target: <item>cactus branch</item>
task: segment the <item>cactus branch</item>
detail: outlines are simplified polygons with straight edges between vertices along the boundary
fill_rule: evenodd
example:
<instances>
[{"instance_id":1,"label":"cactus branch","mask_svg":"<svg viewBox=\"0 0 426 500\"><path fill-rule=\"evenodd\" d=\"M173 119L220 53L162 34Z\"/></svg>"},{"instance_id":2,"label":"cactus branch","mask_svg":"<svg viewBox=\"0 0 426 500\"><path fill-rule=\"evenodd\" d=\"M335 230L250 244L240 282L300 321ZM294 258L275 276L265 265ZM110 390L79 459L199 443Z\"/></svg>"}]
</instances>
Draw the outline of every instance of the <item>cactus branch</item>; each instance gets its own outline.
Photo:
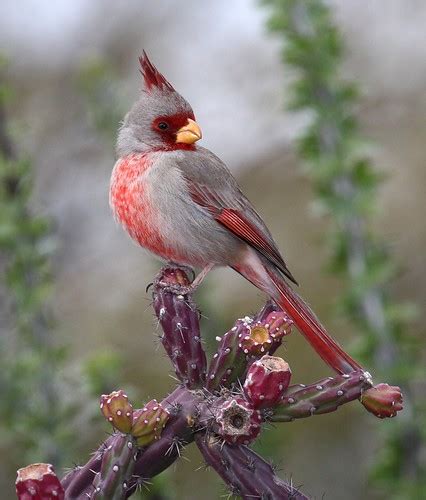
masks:
<instances>
[{"instance_id":1,"label":"cactus branch","mask_svg":"<svg viewBox=\"0 0 426 500\"><path fill-rule=\"evenodd\" d=\"M232 329L219 338L218 348L211 361L208 372L206 386L209 391L217 390L220 386L228 387L243 376L248 366L254 361L267 353L273 354L281 344L283 337L291 332L292 322L285 312L277 311L277 307L271 302L267 302L260 312L254 317L247 316L237 320Z\"/></svg>"},{"instance_id":2,"label":"cactus branch","mask_svg":"<svg viewBox=\"0 0 426 500\"><path fill-rule=\"evenodd\" d=\"M201 387L206 378L206 356L201 341L199 322L199 312L190 295L179 294L179 286L188 287L189 281L184 271L178 268L176 269L164 268L155 279L153 297L153 307L164 333L161 339L163 346L172 362L177 376L190 389Z\"/></svg>"},{"instance_id":3,"label":"cactus branch","mask_svg":"<svg viewBox=\"0 0 426 500\"><path fill-rule=\"evenodd\" d=\"M213 436L197 434L196 443L206 462L210 466L219 474L229 488L230 493L246 499L256 498L283 499L308 499L297 488L277 477L271 465L258 455L244 445L236 446L221 443Z\"/></svg>"},{"instance_id":4,"label":"cactus branch","mask_svg":"<svg viewBox=\"0 0 426 500\"><path fill-rule=\"evenodd\" d=\"M315 415L336 411L338 407L349 402L360 398L364 390L366 390L372 387L371 376L366 372L359 370L350 373L324 379L310 385L298 384L289 387L280 404L274 408L270 420L276 422L288 422L298 418L303 418Z\"/></svg>"},{"instance_id":5,"label":"cactus branch","mask_svg":"<svg viewBox=\"0 0 426 500\"><path fill-rule=\"evenodd\" d=\"M322 380L315 384L288 386L291 374L290 367L283 359L271 355L290 331L292 325L285 314L269 303L255 317L238 320L236 326L220 339L217 354L210 365L209 374L215 376L206 378L206 357L200 341L199 316L189 291L189 281L183 269L167 268L161 272L154 285L154 307L164 331L163 344L173 363L182 384L160 403L153 399L141 409L134 409L122 389L101 397L101 412L116 432L105 441L84 466L75 468L64 477L61 483L66 500L89 498L96 500L121 500L130 497L137 488L172 465L181 454L181 449L195 440L204 458L225 481L231 493L245 498L302 499L307 498L290 484L278 478L269 464L244 445L255 441L262 431L262 424L265 420L287 422L294 419L334 411L341 405L363 396L362 402L369 411L380 417L393 416L403 407L399 388L380 384L373 389L370 375L362 370Z\"/></svg>"},{"instance_id":6,"label":"cactus branch","mask_svg":"<svg viewBox=\"0 0 426 500\"><path fill-rule=\"evenodd\" d=\"M167 468L179 457L178 449L173 443L187 444L193 441L193 425L195 425L198 405L198 399L197 395L189 391L184 387L179 387L162 401L161 405L170 411L170 417L159 439L153 443L147 448L139 452L134 467L133 476L129 482L126 496L130 496L135 490L138 484L143 480L149 479L160 473ZM76 500L92 494L94 488L92 484L96 475L101 470L102 460L105 450L120 440L122 435L117 433L113 435L104 442L84 466L75 468L66 475L61 481L66 493L66 500Z\"/></svg>"}]
</instances>

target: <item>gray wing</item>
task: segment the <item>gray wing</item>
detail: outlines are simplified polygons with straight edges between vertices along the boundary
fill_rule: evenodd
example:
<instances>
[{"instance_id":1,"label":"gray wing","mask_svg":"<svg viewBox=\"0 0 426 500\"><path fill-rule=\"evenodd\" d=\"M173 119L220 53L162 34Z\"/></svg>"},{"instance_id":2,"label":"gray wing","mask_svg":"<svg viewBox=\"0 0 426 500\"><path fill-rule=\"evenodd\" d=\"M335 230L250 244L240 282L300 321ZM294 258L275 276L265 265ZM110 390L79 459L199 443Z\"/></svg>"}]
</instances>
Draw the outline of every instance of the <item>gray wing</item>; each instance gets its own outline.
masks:
<instances>
[{"instance_id":1,"label":"gray wing","mask_svg":"<svg viewBox=\"0 0 426 500\"><path fill-rule=\"evenodd\" d=\"M287 266L267 227L250 202L241 191L234 177L223 162L207 149L197 148L196 152L186 152L178 161L178 165L187 183L189 192L193 201L212 215L217 222L256 250L295 284L297 283Z\"/></svg>"}]
</instances>

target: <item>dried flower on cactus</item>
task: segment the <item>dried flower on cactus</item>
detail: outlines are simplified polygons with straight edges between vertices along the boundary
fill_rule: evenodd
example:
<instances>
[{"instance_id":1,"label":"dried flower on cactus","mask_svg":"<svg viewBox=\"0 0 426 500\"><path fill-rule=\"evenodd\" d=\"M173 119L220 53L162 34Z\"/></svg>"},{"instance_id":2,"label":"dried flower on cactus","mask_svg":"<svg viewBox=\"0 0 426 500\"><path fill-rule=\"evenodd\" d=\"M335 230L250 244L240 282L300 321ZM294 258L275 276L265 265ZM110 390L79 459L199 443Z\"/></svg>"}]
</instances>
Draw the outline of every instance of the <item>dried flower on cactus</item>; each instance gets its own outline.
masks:
<instances>
[{"instance_id":1,"label":"dried flower on cactus","mask_svg":"<svg viewBox=\"0 0 426 500\"><path fill-rule=\"evenodd\" d=\"M380 418L396 417L398 411L403 410L403 399L401 389L396 386L391 386L385 383L381 383L364 391L361 396L360 401L369 412Z\"/></svg>"},{"instance_id":2,"label":"dried flower on cactus","mask_svg":"<svg viewBox=\"0 0 426 500\"><path fill-rule=\"evenodd\" d=\"M283 337L291 332L292 321L284 311L274 311L269 314L265 320L257 322L251 324L247 324L247 331L240 334L239 346L246 355L258 356L270 352L274 347L276 348L281 342Z\"/></svg>"},{"instance_id":3,"label":"dried flower on cactus","mask_svg":"<svg viewBox=\"0 0 426 500\"><path fill-rule=\"evenodd\" d=\"M20 469L17 471L17 478L15 483L17 496L19 500L64 500L64 490L53 469L52 465L43 463L36 463Z\"/></svg>"},{"instance_id":4,"label":"dried flower on cactus","mask_svg":"<svg viewBox=\"0 0 426 500\"><path fill-rule=\"evenodd\" d=\"M228 397L217 406L214 410L214 417L213 428L214 432L223 438L227 442L231 444L248 444L254 440L260 432L262 419L259 411L252 407L247 401L242 398L232 398Z\"/></svg>"},{"instance_id":5,"label":"dried flower on cactus","mask_svg":"<svg viewBox=\"0 0 426 500\"><path fill-rule=\"evenodd\" d=\"M271 408L276 406L289 386L291 375L291 371L289 365L282 358L273 356L265 355L261 359L254 362L249 368L243 388L248 401L256 408Z\"/></svg>"},{"instance_id":6,"label":"dried flower on cactus","mask_svg":"<svg viewBox=\"0 0 426 500\"><path fill-rule=\"evenodd\" d=\"M130 433L133 420L133 409L128 400L128 396L121 390L115 391L108 395L102 395L100 399L100 408L104 416L113 426L117 430L124 433Z\"/></svg>"}]
</instances>

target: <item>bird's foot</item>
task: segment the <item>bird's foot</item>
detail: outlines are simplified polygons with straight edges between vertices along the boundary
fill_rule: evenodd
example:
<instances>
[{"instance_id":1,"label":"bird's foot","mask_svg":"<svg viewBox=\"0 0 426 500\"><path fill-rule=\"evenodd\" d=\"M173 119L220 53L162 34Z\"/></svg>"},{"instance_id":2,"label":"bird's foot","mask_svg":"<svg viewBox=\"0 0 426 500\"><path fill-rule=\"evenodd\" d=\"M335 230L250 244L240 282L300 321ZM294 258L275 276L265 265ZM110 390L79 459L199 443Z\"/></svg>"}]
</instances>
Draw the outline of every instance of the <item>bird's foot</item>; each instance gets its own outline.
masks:
<instances>
[{"instance_id":1,"label":"bird's foot","mask_svg":"<svg viewBox=\"0 0 426 500\"><path fill-rule=\"evenodd\" d=\"M155 278L154 281L154 287L161 287L162 289L177 295L187 295L193 292L190 279L188 278L187 271L192 271L192 274L194 274L192 269L174 265L162 268Z\"/></svg>"},{"instance_id":2,"label":"bird's foot","mask_svg":"<svg viewBox=\"0 0 426 500\"><path fill-rule=\"evenodd\" d=\"M154 280L154 286L159 286L168 291L177 295L188 295L193 294L202 282L209 271L213 268L213 264L205 266L201 272L195 277L192 282L189 279L186 271L190 270L194 275L194 271L190 268L183 266L164 267L161 270Z\"/></svg>"}]
</instances>

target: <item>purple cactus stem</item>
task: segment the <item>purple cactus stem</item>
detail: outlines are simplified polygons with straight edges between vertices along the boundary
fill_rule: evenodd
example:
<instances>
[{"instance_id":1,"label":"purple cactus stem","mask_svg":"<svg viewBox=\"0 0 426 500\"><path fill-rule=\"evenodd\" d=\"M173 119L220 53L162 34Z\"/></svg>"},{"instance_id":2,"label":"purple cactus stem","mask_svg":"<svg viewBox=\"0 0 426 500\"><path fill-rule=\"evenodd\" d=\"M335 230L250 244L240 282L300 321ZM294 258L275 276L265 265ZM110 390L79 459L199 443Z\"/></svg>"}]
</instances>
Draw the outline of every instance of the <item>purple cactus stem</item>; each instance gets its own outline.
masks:
<instances>
[{"instance_id":1,"label":"purple cactus stem","mask_svg":"<svg viewBox=\"0 0 426 500\"><path fill-rule=\"evenodd\" d=\"M136 446L135 439L131 436L123 434L117 434L112 442L103 450L101 458L101 466L100 471L95 474L93 480L93 489L90 496L91 500L119 500L124 498L132 478L138 451Z\"/></svg>"},{"instance_id":2,"label":"purple cactus stem","mask_svg":"<svg viewBox=\"0 0 426 500\"><path fill-rule=\"evenodd\" d=\"M254 441L259 434L261 429L262 416L259 411L252 407L247 401L242 398L234 398L229 396L222 400L219 399L212 411L214 418L210 428L225 441L231 444L248 444Z\"/></svg>"},{"instance_id":3,"label":"purple cactus stem","mask_svg":"<svg viewBox=\"0 0 426 500\"><path fill-rule=\"evenodd\" d=\"M64 500L64 490L58 478L57 477L51 464L40 463L36 463L20 469L17 472L17 477L15 485L18 500Z\"/></svg>"},{"instance_id":4,"label":"purple cactus stem","mask_svg":"<svg viewBox=\"0 0 426 500\"><path fill-rule=\"evenodd\" d=\"M184 271L180 269L164 268L154 282L153 305L156 315L164 333L160 340L173 364L177 376L188 388L193 389L201 387L204 383L206 377L207 359L201 341L199 321L199 312L191 296L184 293L180 294L179 290L186 292L190 283Z\"/></svg>"},{"instance_id":5,"label":"purple cactus stem","mask_svg":"<svg viewBox=\"0 0 426 500\"><path fill-rule=\"evenodd\" d=\"M288 364L281 358L273 356L265 355L261 359L254 362L249 368L243 388L245 394L247 399L256 409L262 408L272 408L278 404L290 384L291 372Z\"/></svg>"},{"instance_id":6,"label":"purple cactus stem","mask_svg":"<svg viewBox=\"0 0 426 500\"><path fill-rule=\"evenodd\" d=\"M206 464L212 467L221 477L229 488L229 492L246 500L253 499L272 499L288 500L293 499L304 500L308 498L292 485L279 478L275 473L272 466L254 452L245 446L233 446L221 442L212 435L196 434L196 443L202 454Z\"/></svg>"},{"instance_id":7,"label":"purple cactus stem","mask_svg":"<svg viewBox=\"0 0 426 500\"><path fill-rule=\"evenodd\" d=\"M364 390L369 389L372 385L371 377L369 373L362 370L358 370L350 373L327 378L310 385L298 384L289 387L285 393L279 405L274 408L269 420L274 421L288 422L292 420L335 411L340 406L354 400L359 399Z\"/></svg>"}]
</instances>

